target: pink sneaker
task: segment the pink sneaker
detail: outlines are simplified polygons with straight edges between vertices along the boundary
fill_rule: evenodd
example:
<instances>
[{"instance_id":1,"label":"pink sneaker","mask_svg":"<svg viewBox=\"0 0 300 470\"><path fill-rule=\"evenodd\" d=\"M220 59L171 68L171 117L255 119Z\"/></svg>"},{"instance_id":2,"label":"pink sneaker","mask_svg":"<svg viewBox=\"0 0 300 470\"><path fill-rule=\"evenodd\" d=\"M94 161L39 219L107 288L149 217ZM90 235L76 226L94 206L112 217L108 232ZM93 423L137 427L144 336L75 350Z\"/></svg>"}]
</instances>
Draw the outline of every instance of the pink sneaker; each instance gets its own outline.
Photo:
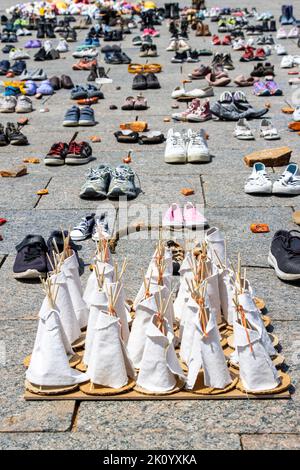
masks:
<instances>
[{"instance_id":1,"label":"pink sneaker","mask_svg":"<svg viewBox=\"0 0 300 470\"><path fill-rule=\"evenodd\" d=\"M173 203L164 215L162 225L165 226L178 227L182 227L183 225L183 217L181 208L175 203Z\"/></svg>"},{"instance_id":2,"label":"pink sneaker","mask_svg":"<svg viewBox=\"0 0 300 470\"><path fill-rule=\"evenodd\" d=\"M189 202L185 204L183 214L184 221L187 228L196 228L203 227L203 228L208 225L207 219L199 212L197 210L193 203Z\"/></svg>"},{"instance_id":3,"label":"pink sneaker","mask_svg":"<svg viewBox=\"0 0 300 470\"><path fill-rule=\"evenodd\" d=\"M142 36L145 37L143 36L147 36L151 35L151 29L147 28L146 27L143 31L143 32Z\"/></svg>"},{"instance_id":4,"label":"pink sneaker","mask_svg":"<svg viewBox=\"0 0 300 470\"><path fill-rule=\"evenodd\" d=\"M159 37L160 35L159 31L155 30L157 29L151 28L149 30L149 34L153 37Z\"/></svg>"}]
</instances>

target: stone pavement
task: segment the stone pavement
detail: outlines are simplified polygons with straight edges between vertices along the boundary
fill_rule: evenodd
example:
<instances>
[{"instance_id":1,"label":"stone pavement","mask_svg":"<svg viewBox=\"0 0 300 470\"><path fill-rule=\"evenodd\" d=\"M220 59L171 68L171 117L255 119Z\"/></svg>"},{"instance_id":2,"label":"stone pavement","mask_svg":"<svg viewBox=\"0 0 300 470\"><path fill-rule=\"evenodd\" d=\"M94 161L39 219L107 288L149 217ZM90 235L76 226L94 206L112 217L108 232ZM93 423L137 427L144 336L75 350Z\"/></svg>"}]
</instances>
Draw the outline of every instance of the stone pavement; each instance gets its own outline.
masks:
<instances>
[{"instance_id":1,"label":"stone pavement","mask_svg":"<svg viewBox=\"0 0 300 470\"><path fill-rule=\"evenodd\" d=\"M183 202L179 192L183 186L195 188L195 202L203 204L210 226L217 226L226 233L230 254L233 260L239 251L249 278L256 290L257 295L265 299L274 329L280 340L295 390L291 400L225 401L125 402L24 402L23 397L24 369L21 361L32 349L37 325L36 318L43 295L40 285L20 283L13 279L12 272L16 244L28 233L39 233L46 237L56 228L73 226L84 215L91 211L110 207L107 202L81 201L77 195L88 167L46 167L42 164L29 166L29 175L21 179L0 179L0 215L10 221L0 229L4 239L0 244L0 449L295 449L300 447L299 432L299 377L300 319L299 286L280 282L267 264L268 249L274 232L279 228L296 229L292 221L293 210L300 209L299 198L253 197L244 194L243 185L249 172L242 159L248 152L272 146L258 137L254 142L240 142L231 136L235 124L210 121L204 124L209 137L209 147L214 157L212 163L200 166L171 166L164 163L164 145L149 147L133 146L133 167L138 173L144 193L133 203L146 204L170 204L176 200ZM132 94L131 85L133 77L124 66L111 66L110 74L114 84L102 86L106 99L95 106L98 125L94 128L80 130L79 138L83 140L94 134L102 136L102 143L92 145L96 162L120 163L130 146L116 143L113 133L124 120L134 120L136 113L120 111L120 107L126 97ZM38 157L42 159L54 142L70 140L73 130L62 127L64 111L71 103L68 90L58 91L48 102L49 113L39 114L40 102L35 102L36 111L30 115L30 125L24 129L30 143L28 147L5 147L0 150L1 166L21 162L24 157ZM193 64L184 64L180 75L181 65L169 63L172 54L165 51L169 36L165 24L157 41L160 57L154 60L163 64L164 72L158 75L162 89L145 92L150 108L139 114L154 128L166 132L174 124L162 122L171 112L171 91L194 68ZM267 100L272 104L269 114L283 137L278 145L290 145L293 150L293 160L299 163L300 137L287 131L288 116L279 112L285 100L292 101L292 91L287 82L287 71L278 68L281 59L272 54L271 62L276 65L276 80L284 90L284 97L260 98L251 96L251 89L243 89L255 107L263 107ZM118 243L117 254L119 259L126 255L130 264L127 275L129 297L135 294L140 282L140 269L147 266L155 241L135 238ZM72 58L69 52L63 60L43 63L49 77L59 72L71 75L75 83L84 83L87 72L72 72ZM233 79L241 72L251 72L254 63L240 65L238 52L232 52L236 69L229 74ZM271 232L265 235L253 235L248 228L252 222L264 222L270 224ZM134 62L139 62L138 49L131 46L132 34L121 45ZM81 255L87 267L91 259L93 248L91 240L82 243ZM190 43L198 48L210 47L210 39L196 38L191 31ZM265 0L264 10L272 10L277 20L280 9L279 2ZM295 41L285 40L289 54L300 54ZM40 197L35 195L37 190L48 187L49 195ZM1 114L0 121L4 124L17 116ZM141 218L133 204L130 220ZM14 0L1 0L1 8L14 4ZM300 6L294 1L295 15L300 19ZM231 0L228 6L243 6L236 0ZM231 51L231 48L215 47L216 51ZM116 104L119 110L109 111L110 104ZM260 10L261 2L255 1L250 3ZM251 126L258 130L259 121L252 121ZM112 216L111 225L117 227L116 219ZM218 5L227 6L228 2L220 0ZM216 89L215 96L219 96L223 89ZM175 122L174 127L182 129L182 124ZM207 0L209 8L216 3ZM205 58L203 62L209 64L211 58ZM86 268L82 282L88 274ZM31 59L29 68L35 64Z\"/></svg>"}]
</instances>

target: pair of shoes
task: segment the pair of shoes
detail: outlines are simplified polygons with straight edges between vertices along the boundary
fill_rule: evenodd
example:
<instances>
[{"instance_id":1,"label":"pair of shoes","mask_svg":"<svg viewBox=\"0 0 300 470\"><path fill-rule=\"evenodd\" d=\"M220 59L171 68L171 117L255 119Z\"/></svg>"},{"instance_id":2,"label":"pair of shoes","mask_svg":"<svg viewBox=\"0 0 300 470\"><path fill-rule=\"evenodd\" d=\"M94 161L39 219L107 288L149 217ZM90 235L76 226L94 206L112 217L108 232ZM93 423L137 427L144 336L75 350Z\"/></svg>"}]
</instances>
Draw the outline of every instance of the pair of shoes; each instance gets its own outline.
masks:
<instances>
[{"instance_id":1,"label":"pair of shoes","mask_svg":"<svg viewBox=\"0 0 300 470\"><path fill-rule=\"evenodd\" d=\"M208 224L207 219L199 212L192 202L187 202L184 206L183 210L175 203L172 204L165 214L162 221L162 226L167 227L183 228L185 227L190 229L197 228L205 228Z\"/></svg>"},{"instance_id":2,"label":"pair of shoes","mask_svg":"<svg viewBox=\"0 0 300 470\"><path fill-rule=\"evenodd\" d=\"M118 42L123 40L123 34L121 30L114 30L110 31L105 31L104 34L103 40L106 41L116 41Z\"/></svg>"},{"instance_id":3,"label":"pair of shoes","mask_svg":"<svg viewBox=\"0 0 300 470\"><path fill-rule=\"evenodd\" d=\"M230 84L231 80L228 76L228 71L224 70L223 66L219 66L215 67L213 72L207 74L205 78L209 85L209 86L224 87Z\"/></svg>"},{"instance_id":4,"label":"pair of shoes","mask_svg":"<svg viewBox=\"0 0 300 470\"><path fill-rule=\"evenodd\" d=\"M270 193L282 195L300 195L300 175L298 165L294 163L290 163L276 181L273 184L266 171L265 164L258 162L254 164L252 172L245 185L245 192L248 194L270 194Z\"/></svg>"},{"instance_id":5,"label":"pair of shoes","mask_svg":"<svg viewBox=\"0 0 300 470\"><path fill-rule=\"evenodd\" d=\"M56 60L60 58L60 55L58 51L52 48L47 50L46 51L45 47L42 47L34 56L34 60L37 61Z\"/></svg>"},{"instance_id":6,"label":"pair of shoes","mask_svg":"<svg viewBox=\"0 0 300 470\"><path fill-rule=\"evenodd\" d=\"M21 113L25 113L32 112L33 108L31 99L26 96L22 95L21 95L17 98L13 96L5 96L0 98L0 113L14 113L12 112Z\"/></svg>"},{"instance_id":7,"label":"pair of shoes","mask_svg":"<svg viewBox=\"0 0 300 470\"><path fill-rule=\"evenodd\" d=\"M176 52L174 57L171 60L172 63L177 63L190 62L188 63L198 62L199 60L199 55L196 49L195 51L190 51Z\"/></svg>"},{"instance_id":8,"label":"pair of shoes","mask_svg":"<svg viewBox=\"0 0 300 470\"><path fill-rule=\"evenodd\" d=\"M86 86L82 86L76 85L71 91L71 99L78 100L90 98L93 98L104 99L104 95L103 92L98 89L95 85L89 84Z\"/></svg>"},{"instance_id":9,"label":"pair of shoes","mask_svg":"<svg viewBox=\"0 0 300 470\"><path fill-rule=\"evenodd\" d=\"M24 60L18 60L11 66L9 61L5 60L1 60L3 61L0 61L0 75L6 75L7 78L12 78L15 76L23 75L22 74L26 69L26 64Z\"/></svg>"},{"instance_id":10,"label":"pair of shoes","mask_svg":"<svg viewBox=\"0 0 300 470\"><path fill-rule=\"evenodd\" d=\"M100 67L96 66L91 69L91 71L89 75L88 74L87 81L89 82L94 81L98 84L100 85L105 84L109 84L113 82L113 80L112 79L108 77L107 73L109 72L109 68L107 72L105 71L104 67Z\"/></svg>"},{"instance_id":11,"label":"pair of shoes","mask_svg":"<svg viewBox=\"0 0 300 470\"><path fill-rule=\"evenodd\" d=\"M158 31L154 28L145 28L143 31L143 36L146 36L159 37L160 35L159 31Z\"/></svg>"},{"instance_id":12,"label":"pair of shoes","mask_svg":"<svg viewBox=\"0 0 300 470\"><path fill-rule=\"evenodd\" d=\"M237 123L233 134L237 139L242 140L254 140L255 138L254 133L246 119L242 117ZM259 135L268 141L272 140L276 140L280 139L277 129L273 126L272 121L268 119L262 119L260 126Z\"/></svg>"},{"instance_id":13,"label":"pair of shoes","mask_svg":"<svg viewBox=\"0 0 300 470\"><path fill-rule=\"evenodd\" d=\"M201 100L197 98L192 100L192 101L188 106L186 110L180 113L176 113L172 114L172 118L177 121L190 122L203 122L212 119L212 115L210 111L210 105L209 100L205 100L201 105Z\"/></svg>"},{"instance_id":14,"label":"pair of shoes","mask_svg":"<svg viewBox=\"0 0 300 470\"><path fill-rule=\"evenodd\" d=\"M277 32L276 37L278 39L285 39L289 38L290 39L294 39L299 38L299 28L296 26L295 26L291 28L291 29L287 34L287 31L282 27L281 26Z\"/></svg>"},{"instance_id":15,"label":"pair of shoes","mask_svg":"<svg viewBox=\"0 0 300 470\"><path fill-rule=\"evenodd\" d=\"M84 164L89 162L92 158L92 149L90 145L86 142L76 142L75 140L71 140L69 144L61 142L55 143L47 154L44 160L44 164L48 166L60 166L65 164L78 165Z\"/></svg>"},{"instance_id":16,"label":"pair of shoes","mask_svg":"<svg viewBox=\"0 0 300 470\"><path fill-rule=\"evenodd\" d=\"M58 44L55 49L60 53L65 53L69 51L69 46L65 38L60 38Z\"/></svg>"},{"instance_id":17,"label":"pair of shoes","mask_svg":"<svg viewBox=\"0 0 300 470\"><path fill-rule=\"evenodd\" d=\"M98 56L98 52L96 48L92 47L91 48L87 48L81 49L72 53L72 56L75 58L85 58L92 59Z\"/></svg>"},{"instance_id":18,"label":"pair of shoes","mask_svg":"<svg viewBox=\"0 0 300 470\"><path fill-rule=\"evenodd\" d=\"M119 143L132 143L130 144L138 143L142 145L147 145L160 144L164 142L165 138L162 132L154 130L145 134L139 134L139 132L128 129L124 129L115 132L114 134L116 138Z\"/></svg>"},{"instance_id":19,"label":"pair of shoes","mask_svg":"<svg viewBox=\"0 0 300 470\"><path fill-rule=\"evenodd\" d=\"M30 49L37 48L41 48L42 46L42 44L40 40L36 39L31 39L29 40L25 43L24 48L28 48Z\"/></svg>"},{"instance_id":20,"label":"pair of shoes","mask_svg":"<svg viewBox=\"0 0 300 470\"><path fill-rule=\"evenodd\" d=\"M271 80L266 80L265 82L259 81L255 82L253 86L254 87L253 92L254 95L259 96L280 96L284 93L283 92L279 87L275 81Z\"/></svg>"},{"instance_id":21,"label":"pair of shoes","mask_svg":"<svg viewBox=\"0 0 300 470\"><path fill-rule=\"evenodd\" d=\"M200 66L195 69L194 69L192 73L188 75L189 78L194 80L195 79L203 79L212 71L211 67L201 64Z\"/></svg>"},{"instance_id":22,"label":"pair of shoes","mask_svg":"<svg viewBox=\"0 0 300 470\"><path fill-rule=\"evenodd\" d=\"M126 197L130 199L137 197L139 191L135 184L135 174L129 165L122 164L114 168L110 167L109 165L101 164L96 168L90 169L87 175L87 179L80 191L80 198L89 199L104 199L107 197L111 199L118 199L121 197Z\"/></svg>"},{"instance_id":23,"label":"pair of shoes","mask_svg":"<svg viewBox=\"0 0 300 470\"><path fill-rule=\"evenodd\" d=\"M292 68L300 65L300 57L298 56L286 55L282 58L280 66L282 68Z\"/></svg>"},{"instance_id":24,"label":"pair of shoes","mask_svg":"<svg viewBox=\"0 0 300 470\"><path fill-rule=\"evenodd\" d=\"M253 85L255 81L254 77L247 77L243 75L239 75L239 76L235 78L234 83L240 87L253 86Z\"/></svg>"},{"instance_id":25,"label":"pair of shoes","mask_svg":"<svg viewBox=\"0 0 300 470\"><path fill-rule=\"evenodd\" d=\"M148 109L147 99L141 94L139 95L138 95L136 99L132 96L127 97L124 104L121 108L123 110L130 110L128 111L135 110L144 110Z\"/></svg>"},{"instance_id":26,"label":"pair of shoes","mask_svg":"<svg viewBox=\"0 0 300 470\"><path fill-rule=\"evenodd\" d=\"M74 105L66 111L63 122L63 126L67 127L82 126L92 126L96 125L94 114L94 110L90 106L86 106L80 109L78 106Z\"/></svg>"},{"instance_id":27,"label":"pair of shoes","mask_svg":"<svg viewBox=\"0 0 300 470\"><path fill-rule=\"evenodd\" d=\"M246 46L244 54L241 56L240 61L242 62L257 61L257 60L261 61L265 60L266 56L266 53L264 49L262 48L258 48L254 53L254 48L250 46Z\"/></svg>"},{"instance_id":28,"label":"pair of shoes","mask_svg":"<svg viewBox=\"0 0 300 470\"><path fill-rule=\"evenodd\" d=\"M9 53L9 59L12 60L23 60L30 59L30 57L28 53L22 49L20 48L13 48Z\"/></svg>"},{"instance_id":29,"label":"pair of shoes","mask_svg":"<svg viewBox=\"0 0 300 470\"><path fill-rule=\"evenodd\" d=\"M65 240L68 236L68 232L65 230L63 235L61 231L53 231L46 243L43 237L39 235L27 235L20 244L16 246L17 253L13 267L13 277L16 279L37 279L46 277L47 273L53 271L53 252L56 252L56 247L61 254L64 250L65 246ZM75 246L70 240L69 246L77 256L77 251Z\"/></svg>"},{"instance_id":30,"label":"pair of shoes","mask_svg":"<svg viewBox=\"0 0 300 470\"><path fill-rule=\"evenodd\" d=\"M252 119L256 119L260 118L268 112L268 108L264 108L261 110L255 110L252 106L248 101L245 94L241 91L237 91L233 93L226 91L221 94L219 100L211 106L211 113L221 120L230 121L237 121L242 118Z\"/></svg>"},{"instance_id":31,"label":"pair of shoes","mask_svg":"<svg viewBox=\"0 0 300 470\"><path fill-rule=\"evenodd\" d=\"M158 56L157 51L157 46L153 44L150 45L146 44L142 44L139 55L141 57L156 57Z\"/></svg>"},{"instance_id":32,"label":"pair of shoes","mask_svg":"<svg viewBox=\"0 0 300 470\"><path fill-rule=\"evenodd\" d=\"M160 84L157 77L154 73L149 73L145 74L139 73L140 74L136 74L133 80L132 87L133 90L160 89Z\"/></svg>"},{"instance_id":33,"label":"pair of shoes","mask_svg":"<svg viewBox=\"0 0 300 470\"><path fill-rule=\"evenodd\" d=\"M192 100L195 98L205 98L209 97L214 96L214 92L212 87L206 87L202 89L198 88L194 89L190 91L186 91L182 86L177 86L173 91L171 95L172 98L177 100L178 101L187 101Z\"/></svg>"},{"instance_id":34,"label":"pair of shoes","mask_svg":"<svg viewBox=\"0 0 300 470\"><path fill-rule=\"evenodd\" d=\"M275 43L274 39L272 35L268 35L270 36L259 36L256 40L256 44L259 45L274 45Z\"/></svg>"},{"instance_id":35,"label":"pair of shoes","mask_svg":"<svg viewBox=\"0 0 300 470\"><path fill-rule=\"evenodd\" d=\"M20 126L13 123L8 122L5 130L4 131L4 127L1 123L0 126L0 146L4 146L9 144L14 145L26 145L28 144L28 140L26 136L20 131Z\"/></svg>"},{"instance_id":36,"label":"pair of shoes","mask_svg":"<svg viewBox=\"0 0 300 470\"><path fill-rule=\"evenodd\" d=\"M212 40L212 44L215 45L231 45L232 42L231 37L230 35L225 35L223 39L222 39L217 35L213 35Z\"/></svg>"},{"instance_id":37,"label":"pair of shoes","mask_svg":"<svg viewBox=\"0 0 300 470\"><path fill-rule=\"evenodd\" d=\"M172 38L169 45L166 49L166 51L177 51L182 52L190 50L191 48L187 42L183 39Z\"/></svg>"},{"instance_id":38,"label":"pair of shoes","mask_svg":"<svg viewBox=\"0 0 300 470\"><path fill-rule=\"evenodd\" d=\"M73 82L70 76L65 75L61 75L61 77L55 76L51 77L49 80L50 83L54 90L65 89L72 89L74 86Z\"/></svg>"},{"instance_id":39,"label":"pair of shoes","mask_svg":"<svg viewBox=\"0 0 300 470\"><path fill-rule=\"evenodd\" d=\"M125 52L119 51L114 51L112 52L105 52L104 59L105 62L109 64L115 64L113 65L124 64L129 64L131 63L131 59Z\"/></svg>"},{"instance_id":40,"label":"pair of shoes","mask_svg":"<svg viewBox=\"0 0 300 470\"><path fill-rule=\"evenodd\" d=\"M85 39L83 45L87 46L96 47L100 47L100 41L98 36L96 35L94 35L94 36L89 33Z\"/></svg>"},{"instance_id":41,"label":"pair of shoes","mask_svg":"<svg viewBox=\"0 0 300 470\"><path fill-rule=\"evenodd\" d=\"M14 33L9 33L11 34L5 33L3 33L1 37L1 42L4 43L13 43L18 42L18 39L16 34Z\"/></svg>"},{"instance_id":42,"label":"pair of shoes","mask_svg":"<svg viewBox=\"0 0 300 470\"><path fill-rule=\"evenodd\" d=\"M91 70L96 67L97 67L97 60L95 59L91 60L87 59L82 59L72 66L73 71L74 70Z\"/></svg>"},{"instance_id":43,"label":"pair of shoes","mask_svg":"<svg viewBox=\"0 0 300 470\"><path fill-rule=\"evenodd\" d=\"M33 81L31 80L26 80L25 85L25 93L26 95L31 96L36 95L36 98L40 98L43 96L49 96L54 94L54 90L50 82L50 80L45 80L41 82L39 86Z\"/></svg>"},{"instance_id":44,"label":"pair of shoes","mask_svg":"<svg viewBox=\"0 0 300 470\"><path fill-rule=\"evenodd\" d=\"M98 241L100 237L106 239L110 238L111 234L109 227L107 213L101 213L100 215L93 213L92 214L82 218L79 224L74 227L70 233L70 238L74 241L82 241L90 237L95 241Z\"/></svg>"},{"instance_id":45,"label":"pair of shoes","mask_svg":"<svg viewBox=\"0 0 300 470\"><path fill-rule=\"evenodd\" d=\"M265 62L264 64L260 63L255 66L253 70L250 74L253 77L259 77L272 78L275 76L274 65L270 65L272 64L269 62Z\"/></svg>"},{"instance_id":46,"label":"pair of shoes","mask_svg":"<svg viewBox=\"0 0 300 470\"><path fill-rule=\"evenodd\" d=\"M234 70L235 68L232 61L231 54L227 53L223 54L224 53L216 53L213 58L212 61L212 67L216 66L217 65L221 65L227 70Z\"/></svg>"},{"instance_id":47,"label":"pair of shoes","mask_svg":"<svg viewBox=\"0 0 300 470\"><path fill-rule=\"evenodd\" d=\"M47 75L45 71L43 69L39 68L29 71L26 69L24 69L20 77L20 80L24 81L29 80L41 81L47 79Z\"/></svg>"},{"instance_id":48,"label":"pair of shoes","mask_svg":"<svg viewBox=\"0 0 300 470\"><path fill-rule=\"evenodd\" d=\"M268 257L269 266L273 267L278 278L284 281L298 281L300 278L300 240L299 231L295 230L289 231L283 230L279 230L275 232L271 245Z\"/></svg>"},{"instance_id":49,"label":"pair of shoes","mask_svg":"<svg viewBox=\"0 0 300 470\"><path fill-rule=\"evenodd\" d=\"M206 134L203 129L196 131L190 129L186 132L181 133L177 131L175 132L172 128L168 130L165 152L165 162L168 163L188 163L186 162L195 163L210 162L211 158L208 148Z\"/></svg>"}]
</instances>

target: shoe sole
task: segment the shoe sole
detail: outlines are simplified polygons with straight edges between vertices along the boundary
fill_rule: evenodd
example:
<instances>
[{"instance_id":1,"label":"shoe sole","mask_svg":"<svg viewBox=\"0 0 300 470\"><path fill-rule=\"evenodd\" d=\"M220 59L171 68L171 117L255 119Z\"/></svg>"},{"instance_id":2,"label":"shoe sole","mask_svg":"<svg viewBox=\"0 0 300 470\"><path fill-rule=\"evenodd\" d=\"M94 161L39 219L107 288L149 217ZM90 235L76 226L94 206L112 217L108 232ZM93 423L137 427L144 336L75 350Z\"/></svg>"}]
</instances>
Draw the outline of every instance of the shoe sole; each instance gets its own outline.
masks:
<instances>
[{"instance_id":1,"label":"shoe sole","mask_svg":"<svg viewBox=\"0 0 300 470\"><path fill-rule=\"evenodd\" d=\"M96 122L94 121L90 121L80 120L78 123L79 126L92 126L96 125Z\"/></svg>"},{"instance_id":2,"label":"shoe sole","mask_svg":"<svg viewBox=\"0 0 300 470\"><path fill-rule=\"evenodd\" d=\"M165 157L165 161L166 163L183 164L187 163L187 159L184 155L184 157L178 157L175 156L171 157Z\"/></svg>"},{"instance_id":3,"label":"shoe sole","mask_svg":"<svg viewBox=\"0 0 300 470\"><path fill-rule=\"evenodd\" d=\"M15 112L17 113L26 114L24 113L29 113L33 111L33 109L28 110L27 108L27 110L20 108L16 108Z\"/></svg>"},{"instance_id":4,"label":"shoe sole","mask_svg":"<svg viewBox=\"0 0 300 470\"><path fill-rule=\"evenodd\" d=\"M91 161L92 157L80 158L79 158L75 156L68 156L67 158L66 156L65 162L66 164L77 165L85 164Z\"/></svg>"},{"instance_id":5,"label":"shoe sole","mask_svg":"<svg viewBox=\"0 0 300 470\"><path fill-rule=\"evenodd\" d=\"M15 109L2 109L1 111L0 109L0 113L14 113L15 111Z\"/></svg>"},{"instance_id":6,"label":"shoe sole","mask_svg":"<svg viewBox=\"0 0 300 470\"><path fill-rule=\"evenodd\" d=\"M189 157L188 155L187 160L187 162L190 163L199 163L204 162L202 163L207 163L211 161L211 156L209 155L197 155L199 156Z\"/></svg>"},{"instance_id":7,"label":"shoe sole","mask_svg":"<svg viewBox=\"0 0 300 470\"><path fill-rule=\"evenodd\" d=\"M65 161L66 160L50 159L45 159L44 162L45 165L48 166L60 166L64 165Z\"/></svg>"},{"instance_id":8,"label":"shoe sole","mask_svg":"<svg viewBox=\"0 0 300 470\"><path fill-rule=\"evenodd\" d=\"M80 194L80 198L83 199L106 199L107 195L105 194L100 194L95 191L91 189L92 190L86 190L84 193Z\"/></svg>"},{"instance_id":9,"label":"shoe sole","mask_svg":"<svg viewBox=\"0 0 300 470\"><path fill-rule=\"evenodd\" d=\"M294 274L286 273L282 271L278 268L278 265L276 259L272 254L273 253L269 252L268 259L269 265L274 268L276 274L279 279L286 281L293 281L300 280L300 274Z\"/></svg>"},{"instance_id":10,"label":"shoe sole","mask_svg":"<svg viewBox=\"0 0 300 470\"><path fill-rule=\"evenodd\" d=\"M75 127L79 125L79 122L75 121L77 122L71 121L63 121L63 126L68 127Z\"/></svg>"},{"instance_id":11,"label":"shoe sole","mask_svg":"<svg viewBox=\"0 0 300 470\"><path fill-rule=\"evenodd\" d=\"M38 271L33 269L29 269L25 271L20 273L13 273L13 277L16 279L37 279L41 277L44 278L46 277L46 273L41 273Z\"/></svg>"}]
</instances>

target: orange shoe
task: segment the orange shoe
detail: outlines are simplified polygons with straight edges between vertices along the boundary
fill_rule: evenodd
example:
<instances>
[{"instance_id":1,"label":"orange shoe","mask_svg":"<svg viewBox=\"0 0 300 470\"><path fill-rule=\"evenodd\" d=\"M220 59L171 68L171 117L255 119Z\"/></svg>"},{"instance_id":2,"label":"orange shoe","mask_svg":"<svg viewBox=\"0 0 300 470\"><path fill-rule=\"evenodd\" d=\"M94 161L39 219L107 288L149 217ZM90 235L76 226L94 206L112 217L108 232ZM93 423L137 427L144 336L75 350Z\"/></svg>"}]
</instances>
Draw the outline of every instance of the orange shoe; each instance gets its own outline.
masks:
<instances>
[{"instance_id":1,"label":"orange shoe","mask_svg":"<svg viewBox=\"0 0 300 470\"><path fill-rule=\"evenodd\" d=\"M146 130L147 130L148 126L147 122L139 121L132 121L134 122L124 123L120 124L120 129L125 130L130 130L134 132L142 132Z\"/></svg>"},{"instance_id":2,"label":"orange shoe","mask_svg":"<svg viewBox=\"0 0 300 470\"><path fill-rule=\"evenodd\" d=\"M89 105L96 104L98 101L98 97L93 97L91 98L81 99L77 100L77 104L80 105Z\"/></svg>"},{"instance_id":3,"label":"orange shoe","mask_svg":"<svg viewBox=\"0 0 300 470\"><path fill-rule=\"evenodd\" d=\"M288 124L288 128L294 131L300 131L300 122L296 121L294 122L292 122Z\"/></svg>"},{"instance_id":4,"label":"orange shoe","mask_svg":"<svg viewBox=\"0 0 300 470\"><path fill-rule=\"evenodd\" d=\"M95 59L91 60L85 59L80 59L77 63L72 66L72 69L75 70L90 70L95 67L97 66L97 60Z\"/></svg>"}]
</instances>

